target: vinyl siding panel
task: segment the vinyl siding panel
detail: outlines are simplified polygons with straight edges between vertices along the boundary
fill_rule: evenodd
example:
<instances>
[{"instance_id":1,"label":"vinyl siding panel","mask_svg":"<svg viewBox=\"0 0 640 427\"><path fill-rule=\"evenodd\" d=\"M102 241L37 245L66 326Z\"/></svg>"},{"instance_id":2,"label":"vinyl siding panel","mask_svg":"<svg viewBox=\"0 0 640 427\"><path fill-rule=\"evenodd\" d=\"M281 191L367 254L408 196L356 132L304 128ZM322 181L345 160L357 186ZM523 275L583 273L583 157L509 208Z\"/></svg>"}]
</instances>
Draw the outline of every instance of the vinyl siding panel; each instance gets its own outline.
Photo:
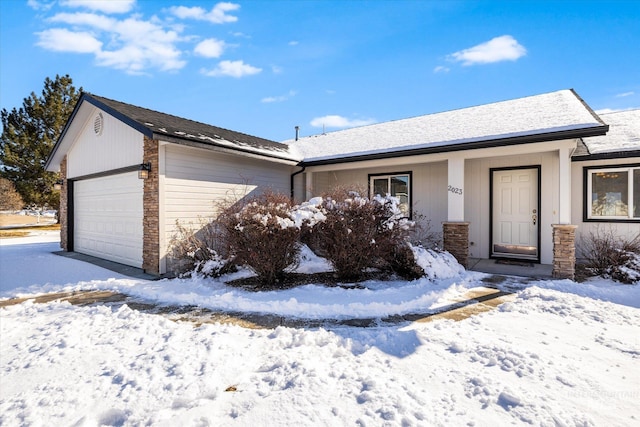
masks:
<instances>
[{"instance_id":1,"label":"vinyl siding panel","mask_svg":"<svg viewBox=\"0 0 640 427\"><path fill-rule=\"evenodd\" d=\"M442 161L432 163L401 165L403 166L381 167L314 173L315 196L336 186L349 186L358 187L367 191L369 183L369 174L389 174L401 172L412 172L411 188L413 213L415 218L430 219L430 231L440 232L441 224L447 217L447 163Z\"/></svg>"},{"instance_id":2,"label":"vinyl siding panel","mask_svg":"<svg viewBox=\"0 0 640 427\"><path fill-rule=\"evenodd\" d=\"M68 179L112 170L142 163L143 153L143 134L139 132L99 109L94 107L94 111L89 115L81 131L70 149L67 162L67 169ZM94 121L98 113L102 113L103 123L101 135L94 132Z\"/></svg>"},{"instance_id":3,"label":"vinyl siding panel","mask_svg":"<svg viewBox=\"0 0 640 427\"><path fill-rule=\"evenodd\" d=\"M514 156L492 157L465 161L465 220L470 222L469 236L470 246L470 258L489 258L490 240L489 225L491 220L490 211L490 169L526 166L541 166L541 186L540 190L541 204L541 211L539 215L541 263L551 265L553 253L551 225L558 223L559 196L558 190L559 182L559 163L556 152L547 152L543 153Z\"/></svg>"},{"instance_id":4,"label":"vinyl siding panel","mask_svg":"<svg viewBox=\"0 0 640 427\"><path fill-rule=\"evenodd\" d=\"M583 172L585 167L602 167L604 168L619 165L640 164L640 157L634 158L625 158L609 160L601 160L573 162L571 166L572 192L572 224L577 225L576 236L577 251L576 255L580 257L580 248L581 240L589 237L591 233L596 233L599 231L608 232L610 231L619 236L625 236L630 239L640 235L640 223L636 222L601 222L583 221L584 217L584 208L585 186Z\"/></svg>"},{"instance_id":5,"label":"vinyl siding panel","mask_svg":"<svg viewBox=\"0 0 640 427\"><path fill-rule=\"evenodd\" d=\"M294 171L292 167L262 160L193 148L168 144L162 146L164 159L164 175L162 181L162 199L164 240L168 246L176 231L176 221L187 227L197 229L203 220L208 220L215 217L219 203L228 200L238 200L244 197L257 195L266 189L290 195L290 176Z\"/></svg>"}]
</instances>

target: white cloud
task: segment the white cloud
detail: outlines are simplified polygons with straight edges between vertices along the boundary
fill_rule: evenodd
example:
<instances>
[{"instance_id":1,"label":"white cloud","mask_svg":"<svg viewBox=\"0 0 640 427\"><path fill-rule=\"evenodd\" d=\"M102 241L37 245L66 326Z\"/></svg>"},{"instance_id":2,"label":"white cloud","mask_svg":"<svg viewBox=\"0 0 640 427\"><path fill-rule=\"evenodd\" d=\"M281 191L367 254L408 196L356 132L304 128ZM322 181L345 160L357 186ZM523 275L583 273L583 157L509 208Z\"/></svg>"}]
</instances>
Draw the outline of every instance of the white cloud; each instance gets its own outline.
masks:
<instances>
[{"instance_id":1,"label":"white cloud","mask_svg":"<svg viewBox=\"0 0 640 427\"><path fill-rule=\"evenodd\" d=\"M240 5L228 2L219 2L208 12L203 8L197 6L191 7L179 6L170 8L170 11L179 18L184 19L191 19L208 21L209 23L219 24L231 22L236 22L238 18L235 16L229 15L228 12L232 12L239 9Z\"/></svg>"},{"instance_id":2,"label":"white cloud","mask_svg":"<svg viewBox=\"0 0 640 427\"><path fill-rule=\"evenodd\" d=\"M288 42L288 45L291 46L295 46L299 44L299 42L295 40Z\"/></svg>"},{"instance_id":3,"label":"white cloud","mask_svg":"<svg viewBox=\"0 0 640 427\"><path fill-rule=\"evenodd\" d=\"M64 23L74 25L82 25L92 27L104 31L111 31L117 23L117 20L106 16L92 13L59 13L50 18L49 21L59 23Z\"/></svg>"},{"instance_id":4,"label":"white cloud","mask_svg":"<svg viewBox=\"0 0 640 427\"><path fill-rule=\"evenodd\" d=\"M35 0L28 0L27 5L34 10L39 11L47 11L53 7L55 3L54 1L47 2L43 1Z\"/></svg>"},{"instance_id":5,"label":"white cloud","mask_svg":"<svg viewBox=\"0 0 640 427\"><path fill-rule=\"evenodd\" d=\"M217 58L221 56L224 50L225 46L224 41L219 40L212 38L210 39L206 39L197 44L194 49L194 53L200 56L208 58Z\"/></svg>"},{"instance_id":6,"label":"white cloud","mask_svg":"<svg viewBox=\"0 0 640 427\"><path fill-rule=\"evenodd\" d=\"M466 66L478 64L484 64L505 61L509 60L514 61L525 55L526 51L525 47L518 43L516 39L509 35L503 35L492 39L488 41L472 47L451 54L447 57L452 61L461 62Z\"/></svg>"},{"instance_id":7,"label":"white cloud","mask_svg":"<svg viewBox=\"0 0 640 427\"><path fill-rule=\"evenodd\" d=\"M635 93L634 91L631 91L622 93L616 95L616 97L626 97L635 95Z\"/></svg>"},{"instance_id":8,"label":"white cloud","mask_svg":"<svg viewBox=\"0 0 640 427\"><path fill-rule=\"evenodd\" d=\"M220 62L216 68L209 70L200 70L204 75L213 77L228 76L238 78L249 75L259 74L263 69L246 64L242 60L232 61L225 60Z\"/></svg>"},{"instance_id":9,"label":"white cloud","mask_svg":"<svg viewBox=\"0 0 640 427\"><path fill-rule=\"evenodd\" d=\"M82 7L91 10L106 13L126 13L133 9L136 0L60 0L60 5L70 7Z\"/></svg>"},{"instance_id":10,"label":"white cloud","mask_svg":"<svg viewBox=\"0 0 640 427\"><path fill-rule=\"evenodd\" d=\"M328 116L318 117L311 120L310 125L314 127L345 128L369 125L377 122L373 119L350 119L337 115L326 115Z\"/></svg>"},{"instance_id":11,"label":"white cloud","mask_svg":"<svg viewBox=\"0 0 640 427\"><path fill-rule=\"evenodd\" d=\"M270 97L266 97L261 100L262 103L266 103L283 102L289 99L297 94L297 92L292 90L291 90L287 93L289 94L283 95Z\"/></svg>"},{"instance_id":12,"label":"white cloud","mask_svg":"<svg viewBox=\"0 0 640 427\"><path fill-rule=\"evenodd\" d=\"M101 49L102 43L91 34L87 32L75 32L62 28L53 28L37 33L39 39L36 45L52 51L78 53L98 53Z\"/></svg>"},{"instance_id":13,"label":"white cloud","mask_svg":"<svg viewBox=\"0 0 640 427\"><path fill-rule=\"evenodd\" d=\"M141 74L151 67L166 71L174 71L183 68L187 62L181 59L182 54L176 45L187 38L180 37L177 31L165 29L161 23L141 20L134 17L119 20L99 14L84 13L59 13L48 20L52 22L68 24L77 27L86 27L89 31L75 31L59 28L46 30L38 34L39 38L38 45L48 50L94 54L98 65L122 70L130 74Z\"/></svg>"},{"instance_id":14,"label":"white cloud","mask_svg":"<svg viewBox=\"0 0 640 427\"><path fill-rule=\"evenodd\" d=\"M443 66L436 66L433 71L435 73L446 73L450 71L451 70L447 67Z\"/></svg>"}]
</instances>

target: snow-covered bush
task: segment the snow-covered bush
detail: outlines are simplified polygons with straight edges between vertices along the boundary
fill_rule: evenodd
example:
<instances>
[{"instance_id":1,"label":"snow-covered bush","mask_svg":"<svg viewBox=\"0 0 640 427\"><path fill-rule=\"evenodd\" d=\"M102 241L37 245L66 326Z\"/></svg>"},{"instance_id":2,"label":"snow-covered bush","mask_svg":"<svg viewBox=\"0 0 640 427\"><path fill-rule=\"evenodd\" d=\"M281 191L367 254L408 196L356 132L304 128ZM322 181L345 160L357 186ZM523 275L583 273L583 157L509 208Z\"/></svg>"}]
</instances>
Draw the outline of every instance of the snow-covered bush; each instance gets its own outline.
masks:
<instances>
[{"instance_id":1,"label":"snow-covered bush","mask_svg":"<svg viewBox=\"0 0 640 427\"><path fill-rule=\"evenodd\" d=\"M416 266L413 254L407 244L407 237L412 223L405 218L399 207L398 198L377 196L373 199L364 198L357 192L339 188L323 198L315 198L313 204L318 213L312 222L307 222L303 230L303 241L317 253L330 261L338 276L344 279L359 279L367 268L375 268L394 271L408 278L419 277L421 272Z\"/></svg>"},{"instance_id":2,"label":"snow-covered bush","mask_svg":"<svg viewBox=\"0 0 640 427\"><path fill-rule=\"evenodd\" d=\"M226 240L224 236L224 232L215 221L209 221L202 219L196 230L192 223L189 228L176 220L176 232L170 242L170 270L181 275L200 274L210 277L216 277L229 272L235 271L235 266L228 257L226 250Z\"/></svg>"},{"instance_id":3,"label":"snow-covered bush","mask_svg":"<svg viewBox=\"0 0 640 427\"><path fill-rule=\"evenodd\" d=\"M287 269L293 268L297 265L300 248L299 238L300 234L300 222L296 223L296 218L292 216L292 207L290 199L286 195L272 192L265 192L264 194L250 199L243 205L232 205L223 210L218 218L219 223L224 227L227 237L228 250L237 265L245 265L255 272L266 286L271 286L280 280Z\"/></svg>"},{"instance_id":4,"label":"snow-covered bush","mask_svg":"<svg viewBox=\"0 0 640 427\"><path fill-rule=\"evenodd\" d=\"M610 278L617 281L628 284L640 283L640 235L633 237L623 237L616 235L614 231L610 229L597 228L587 235L580 238L579 250L581 262L589 275Z\"/></svg>"}]
</instances>

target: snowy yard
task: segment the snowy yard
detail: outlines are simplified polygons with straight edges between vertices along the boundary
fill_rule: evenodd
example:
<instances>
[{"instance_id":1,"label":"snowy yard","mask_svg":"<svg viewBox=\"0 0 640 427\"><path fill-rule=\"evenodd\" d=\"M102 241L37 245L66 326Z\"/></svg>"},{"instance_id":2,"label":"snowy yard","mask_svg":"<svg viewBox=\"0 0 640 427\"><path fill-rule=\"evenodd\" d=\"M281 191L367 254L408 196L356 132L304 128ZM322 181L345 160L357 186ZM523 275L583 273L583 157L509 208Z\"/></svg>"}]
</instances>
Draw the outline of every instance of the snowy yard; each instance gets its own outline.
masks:
<instances>
[{"instance_id":1,"label":"snowy yard","mask_svg":"<svg viewBox=\"0 0 640 427\"><path fill-rule=\"evenodd\" d=\"M640 425L640 287L599 280L581 284L566 280L533 282L521 286L512 300L491 311L458 322L444 320L422 323L382 324L372 327L246 329L232 325L207 324L197 327L187 322L175 322L161 316L137 312L125 306L114 308L99 305L83 307L58 302L39 304L29 302L0 309L0 425L152 426L417 426L578 425L627 426ZM39 293L85 289L109 289L166 304L196 304L216 310L249 311L310 319L384 317L395 314L426 313L446 305L470 289L483 285L484 273L461 271L439 259L434 261L434 277L408 282L366 282L364 288L328 288L312 285L285 291L253 293L227 287L215 280L191 279L150 282L128 278L95 266L50 254L59 249L56 232L25 238L0 240L0 299ZM326 266L310 257L301 267L315 271Z\"/></svg>"}]
</instances>

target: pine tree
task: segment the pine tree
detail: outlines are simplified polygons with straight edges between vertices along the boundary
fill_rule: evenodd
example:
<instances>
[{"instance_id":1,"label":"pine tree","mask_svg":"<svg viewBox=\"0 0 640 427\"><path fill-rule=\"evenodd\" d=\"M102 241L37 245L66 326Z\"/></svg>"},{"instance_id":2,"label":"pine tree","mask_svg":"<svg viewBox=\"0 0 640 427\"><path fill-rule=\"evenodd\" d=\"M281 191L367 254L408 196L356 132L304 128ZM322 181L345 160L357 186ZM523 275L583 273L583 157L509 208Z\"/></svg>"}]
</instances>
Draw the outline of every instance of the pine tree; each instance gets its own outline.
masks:
<instances>
[{"instance_id":1,"label":"pine tree","mask_svg":"<svg viewBox=\"0 0 640 427\"><path fill-rule=\"evenodd\" d=\"M23 100L22 108L13 108L10 112L5 109L1 110L2 132L0 139L0 175L13 183L17 191L28 206L59 208L59 192L53 190L53 185L59 177L57 173L45 171L45 164L54 145L61 133L83 89L76 90L69 75L62 76L56 75L54 81L46 77L41 97L33 93Z\"/></svg>"}]
</instances>

